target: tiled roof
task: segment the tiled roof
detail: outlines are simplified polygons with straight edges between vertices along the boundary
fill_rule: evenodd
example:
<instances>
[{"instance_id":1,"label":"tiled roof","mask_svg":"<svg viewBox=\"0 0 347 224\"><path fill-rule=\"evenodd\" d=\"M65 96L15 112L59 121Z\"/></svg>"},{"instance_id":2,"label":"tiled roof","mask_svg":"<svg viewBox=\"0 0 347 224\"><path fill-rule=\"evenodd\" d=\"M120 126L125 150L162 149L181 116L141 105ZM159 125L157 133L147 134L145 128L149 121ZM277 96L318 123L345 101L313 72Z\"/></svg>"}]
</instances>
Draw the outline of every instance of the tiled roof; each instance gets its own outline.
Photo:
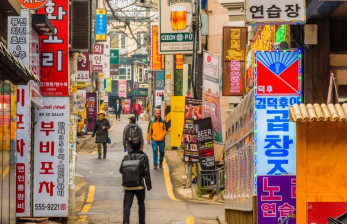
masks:
<instances>
[{"instance_id":1,"label":"tiled roof","mask_svg":"<svg viewBox=\"0 0 347 224\"><path fill-rule=\"evenodd\" d=\"M347 120L347 103L341 104L343 105L337 104L327 104L329 105L316 103L314 104L299 104L301 105L295 104L289 108L290 112L290 120L296 122L305 122L324 121L328 121L337 122L335 121L346 122Z\"/></svg>"}]
</instances>

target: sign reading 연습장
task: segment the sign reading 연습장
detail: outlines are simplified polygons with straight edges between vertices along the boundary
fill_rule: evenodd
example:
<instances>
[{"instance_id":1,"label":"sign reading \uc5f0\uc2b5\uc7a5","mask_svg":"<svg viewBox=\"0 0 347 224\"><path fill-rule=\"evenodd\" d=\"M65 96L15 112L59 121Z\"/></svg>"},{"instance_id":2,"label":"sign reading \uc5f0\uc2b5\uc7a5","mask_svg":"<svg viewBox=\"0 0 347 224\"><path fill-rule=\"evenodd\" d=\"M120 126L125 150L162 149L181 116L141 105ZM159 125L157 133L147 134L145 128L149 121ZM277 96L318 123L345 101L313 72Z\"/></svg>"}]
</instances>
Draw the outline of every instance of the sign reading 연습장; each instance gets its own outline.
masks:
<instances>
[{"instance_id":1,"label":"sign reading \uc5f0\uc2b5\uc7a5","mask_svg":"<svg viewBox=\"0 0 347 224\"><path fill-rule=\"evenodd\" d=\"M192 54L193 46L193 36L190 31L191 18L192 12L192 4L190 0L176 1L178 0L159 0L159 54Z\"/></svg>"},{"instance_id":2,"label":"sign reading \uc5f0\uc2b5\uc7a5","mask_svg":"<svg viewBox=\"0 0 347 224\"><path fill-rule=\"evenodd\" d=\"M43 100L43 107L37 110L35 114L35 120L36 124L35 133L35 144L34 181L33 204L33 217L68 217L68 184L69 180L68 175L68 160L69 118L69 97L45 97Z\"/></svg>"},{"instance_id":3,"label":"sign reading \uc5f0\uc2b5\uc7a5","mask_svg":"<svg viewBox=\"0 0 347 224\"><path fill-rule=\"evenodd\" d=\"M257 211L258 215L258 223L262 224L269 223L296 224L296 177L291 175L287 175L285 176L257 176L257 197L258 201L257 205L258 207Z\"/></svg>"},{"instance_id":4,"label":"sign reading \uc5f0\uc2b5\uc7a5","mask_svg":"<svg viewBox=\"0 0 347 224\"><path fill-rule=\"evenodd\" d=\"M41 36L41 70L40 74L41 88L41 94L44 96L69 96L69 20L69 1L48 0L44 7L38 10L38 14L46 14L48 18L52 23L55 28L55 35L51 36Z\"/></svg>"},{"instance_id":5,"label":"sign reading \uc5f0\uc2b5\uc7a5","mask_svg":"<svg viewBox=\"0 0 347 224\"><path fill-rule=\"evenodd\" d=\"M280 1L276 0L261 0L263 1L255 0L246 0L246 22L250 24L277 24L282 23L280 24L288 23L286 24L300 23L304 23L306 20L305 8L306 9L305 1L303 0Z\"/></svg>"},{"instance_id":6,"label":"sign reading \uc5f0\uc2b5\uc7a5","mask_svg":"<svg viewBox=\"0 0 347 224\"><path fill-rule=\"evenodd\" d=\"M30 170L31 158L31 104L29 94L29 85L19 85L17 89L17 132L16 147L17 151L16 158L17 159L16 166L16 216L21 217L30 216L31 206L30 208L31 198L31 183L31 174Z\"/></svg>"}]
</instances>

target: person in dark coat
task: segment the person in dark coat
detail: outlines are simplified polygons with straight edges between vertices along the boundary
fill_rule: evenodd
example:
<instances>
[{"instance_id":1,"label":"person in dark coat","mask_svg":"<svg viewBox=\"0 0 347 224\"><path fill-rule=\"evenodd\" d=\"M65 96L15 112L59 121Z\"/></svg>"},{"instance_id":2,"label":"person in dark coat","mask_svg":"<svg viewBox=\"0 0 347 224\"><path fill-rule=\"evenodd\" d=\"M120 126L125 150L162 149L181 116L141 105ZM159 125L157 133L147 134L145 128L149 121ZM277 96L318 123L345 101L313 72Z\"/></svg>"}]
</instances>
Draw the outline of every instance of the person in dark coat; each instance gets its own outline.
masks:
<instances>
[{"instance_id":1,"label":"person in dark coat","mask_svg":"<svg viewBox=\"0 0 347 224\"><path fill-rule=\"evenodd\" d=\"M93 138L96 134L96 138L95 142L97 143L98 153L98 159L101 159L101 144L103 147L103 158L106 158L107 149L108 135L108 129L110 128L110 124L108 120L109 119L106 119L105 111L103 110L101 110L98 114L98 118L95 123L92 136Z\"/></svg>"},{"instance_id":2,"label":"person in dark coat","mask_svg":"<svg viewBox=\"0 0 347 224\"><path fill-rule=\"evenodd\" d=\"M122 105L120 101L119 100L118 98L116 101L116 103L114 107L116 116L116 120L117 118L120 122L120 117L122 110Z\"/></svg>"},{"instance_id":3,"label":"person in dark coat","mask_svg":"<svg viewBox=\"0 0 347 224\"><path fill-rule=\"evenodd\" d=\"M139 136L141 143L140 148L143 148L144 142L143 135L141 127L136 124L136 118L133 116L132 115L129 119L129 124L124 128L123 135L123 141L124 151L128 151L129 153L133 151L134 150L130 141L129 136L129 130L130 128L134 128L136 127L137 132L137 136Z\"/></svg>"}]
</instances>

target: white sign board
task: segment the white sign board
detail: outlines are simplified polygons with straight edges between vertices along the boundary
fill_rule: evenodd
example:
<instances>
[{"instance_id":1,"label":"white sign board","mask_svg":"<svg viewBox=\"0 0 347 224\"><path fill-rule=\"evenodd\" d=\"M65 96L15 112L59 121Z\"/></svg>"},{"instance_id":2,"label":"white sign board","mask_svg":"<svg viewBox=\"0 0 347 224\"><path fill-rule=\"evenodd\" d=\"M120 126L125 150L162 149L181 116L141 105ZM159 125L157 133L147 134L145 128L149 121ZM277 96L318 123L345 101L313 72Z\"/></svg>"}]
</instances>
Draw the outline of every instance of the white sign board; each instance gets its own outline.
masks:
<instances>
[{"instance_id":1,"label":"white sign board","mask_svg":"<svg viewBox=\"0 0 347 224\"><path fill-rule=\"evenodd\" d=\"M164 95L164 90L156 90L155 93L156 91L156 96L155 100L156 98L155 105L156 107L159 106L163 105L162 104L162 95Z\"/></svg>"},{"instance_id":2,"label":"white sign board","mask_svg":"<svg viewBox=\"0 0 347 224\"><path fill-rule=\"evenodd\" d=\"M107 41L103 43L104 47L103 58L102 57L103 63L103 70L104 78L110 78L110 37L107 37Z\"/></svg>"},{"instance_id":3,"label":"white sign board","mask_svg":"<svg viewBox=\"0 0 347 224\"><path fill-rule=\"evenodd\" d=\"M29 25L30 21L29 12L28 10L21 10L21 16L17 16L13 17L12 16L8 17L8 49L25 67L29 68L29 36L30 30Z\"/></svg>"},{"instance_id":4,"label":"white sign board","mask_svg":"<svg viewBox=\"0 0 347 224\"><path fill-rule=\"evenodd\" d=\"M279 0L246 0L246 23L251 24L283 24L287 23L288 24L303 23L306 21L305 8L305 1L303 0L277 1Z\"/></svg>"},{"instance_id":5,"label":"white sign board","mask_svg":"<svg viewBox=\"0 0 347 224\"><path fill-rule=\"evenodd\" d=\"M68 144L69 134L69 97L44 97L42 109L37 109L35 116L35 151L34 174L34 186L33 217L68 217L68 158L69 148Z\"/></svg>"},{"instance_id":6,"label":"white sign board","mask_svg":"<svg viewBox=\"0 0 347 224\"><path fill-rule=\"evenodd\" d=\"M25 217L30 216L31 188L31 174L30 172L31 154L31 107L29 95L29 89L27 85L19 85L17 89L17 132L16 147L17 151L16 156L17 161L16 164L16 217Z\"/></svg>"}]
</instances>

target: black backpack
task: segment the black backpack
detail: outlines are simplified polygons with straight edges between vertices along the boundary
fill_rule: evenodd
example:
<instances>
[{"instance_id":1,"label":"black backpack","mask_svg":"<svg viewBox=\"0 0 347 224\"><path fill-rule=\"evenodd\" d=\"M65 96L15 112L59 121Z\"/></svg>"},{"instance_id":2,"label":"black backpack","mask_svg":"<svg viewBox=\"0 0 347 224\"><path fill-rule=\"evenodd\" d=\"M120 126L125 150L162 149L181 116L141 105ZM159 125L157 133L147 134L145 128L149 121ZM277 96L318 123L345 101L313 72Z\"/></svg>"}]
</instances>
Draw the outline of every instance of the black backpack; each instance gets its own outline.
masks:
<instances>
[{"instance_id":1,"label":"black backpack","mask_svg":"<svg viewBox=\"0 0 347 224\"><path fill-rule=\"evenodd\" d=\"M138 129L137 125L135 126L130 126L128 130L128 139L131 147L135 149L136 149L140 148L141 144L141 138L138 134Z\"/></svg>"},{"instance_id":2,"label":"black backpack","mask_svg":"<svg viewBox=\"0 0 347 224\"><path fill-rule=\"evenodd\" d=\"M140 158L137 159L135 155L131 154L125 156L127 159L123 161L122 168L122 185L125 187L133 187L140 186L142 183L142 178L143 180L141 169L142 171L142 164Z\"/></svg>"}]
</instances>

